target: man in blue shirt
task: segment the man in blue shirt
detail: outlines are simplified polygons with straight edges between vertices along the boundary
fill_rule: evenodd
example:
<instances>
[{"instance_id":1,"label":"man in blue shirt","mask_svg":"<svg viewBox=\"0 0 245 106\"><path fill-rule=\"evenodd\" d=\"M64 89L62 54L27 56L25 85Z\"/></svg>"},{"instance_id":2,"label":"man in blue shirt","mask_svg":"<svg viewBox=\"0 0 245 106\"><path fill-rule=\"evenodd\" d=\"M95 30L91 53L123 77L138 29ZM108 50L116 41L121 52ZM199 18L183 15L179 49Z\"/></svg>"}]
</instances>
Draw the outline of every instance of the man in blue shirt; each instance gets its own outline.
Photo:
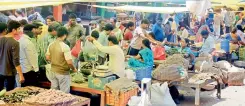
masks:
<instances>
[{"instance_id":1,"label":"man in blue shirt","mask_svg":"<svg viewBox=\"0 0 245 106\"><path fill-rule=\"evenodd\" d=\"M164 40L165 36L164 29L163 31L162 22L163 20L160 16L157 20L157 22L153 25L152 32L153 32L155 36L154 37L155 40L162 42Z\"/></svg>"}]
</instances>

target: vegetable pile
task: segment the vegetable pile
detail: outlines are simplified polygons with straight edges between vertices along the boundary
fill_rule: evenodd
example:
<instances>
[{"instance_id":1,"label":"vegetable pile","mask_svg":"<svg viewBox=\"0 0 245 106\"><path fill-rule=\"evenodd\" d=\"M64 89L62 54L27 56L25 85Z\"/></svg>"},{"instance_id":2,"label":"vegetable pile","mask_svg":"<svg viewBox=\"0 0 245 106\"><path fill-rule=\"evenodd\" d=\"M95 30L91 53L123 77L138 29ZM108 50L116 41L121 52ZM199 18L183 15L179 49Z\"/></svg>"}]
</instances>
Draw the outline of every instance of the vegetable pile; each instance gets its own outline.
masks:
<instances>
[{"instance_id":1,"label":"vegetable pile","mask_svg":"<svg viewBox=\"0 0 245 106\"><path fill-rule=\"evenodd\" d=\"M71 74L72 80L72 82L78 83L82 83L85 82L85 79L82 73L76 72L78 73L73 73Z\"/></svg>"},{"instance_id":2,"label":"vegetable pile","mask_svg":"<svg viewBox=\"0 0 245 106\"><path fill-rule=\"evenodd\" d=\"M1 96L0 99L1 100L5 102L6 103L18 103L22 102L23 99L33 95L36 95L40 93L39 91L18 91L13 93L12 93L8 95Z\"/></svg>"},{"instance_id":3,"label":"vegetable pile","mask_svg":"<svg viewBox=\"0 0 245 106\"><path fill-rule=\"evenodd\" d=\"M79 100L74 96L70 94L64 93L64 92L52 89L51 89L49 90L48 90L38 94L39 95L34 96L24 100L25 103L30 104L36 104L37 106L40 105L46 105L50 106L48 105L63 106L68 106L72 104L74 102Z\"/></svg>"}]
</instances>

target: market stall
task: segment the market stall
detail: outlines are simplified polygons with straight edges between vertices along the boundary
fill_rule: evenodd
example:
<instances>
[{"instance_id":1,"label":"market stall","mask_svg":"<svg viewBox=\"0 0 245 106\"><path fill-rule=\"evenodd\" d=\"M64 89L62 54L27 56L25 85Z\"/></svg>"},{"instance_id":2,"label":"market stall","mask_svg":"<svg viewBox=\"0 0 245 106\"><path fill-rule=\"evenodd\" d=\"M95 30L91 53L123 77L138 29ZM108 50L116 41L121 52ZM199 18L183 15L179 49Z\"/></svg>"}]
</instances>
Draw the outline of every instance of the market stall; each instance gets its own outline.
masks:
<instances>
[{"instance_id":1,"label":"market stall","mask_svg":"<svg viewBox=\"0 0 245 106\"><path fill-rule=\"evenodd\" d=\"M85 105L90 106L90 100L91 99L82 97L71 95L72 94L67 94L63 92L56 90L49 89L51 90L35 87L24 87L20 88L17 88L11 91L7 92L0 97L0 106L35 106L39 105L46 106L54 105L59 106L67 105L74 106L80 106Z\"/></svg>"}]
</instances>

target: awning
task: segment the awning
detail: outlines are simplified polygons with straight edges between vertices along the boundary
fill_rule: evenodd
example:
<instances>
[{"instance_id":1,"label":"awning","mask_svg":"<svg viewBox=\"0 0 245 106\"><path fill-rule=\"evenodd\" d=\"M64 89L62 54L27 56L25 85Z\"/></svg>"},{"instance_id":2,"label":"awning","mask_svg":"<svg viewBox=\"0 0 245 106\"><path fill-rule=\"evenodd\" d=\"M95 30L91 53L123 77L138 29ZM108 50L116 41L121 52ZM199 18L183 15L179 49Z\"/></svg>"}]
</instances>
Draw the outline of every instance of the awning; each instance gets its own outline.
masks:
<instances>
[{"instance_id":1,"label":"awning","mask_svg":"<svg viewBox=\"0 0 245 106\"><path fill-rule=\"evenodd\" d=\"M94 7L103 8L116 10L127 11L143 12L156 13L176 13L185 12L189 11L188 8L184 7L154 7L138 6L128 6L130 5L123 6L119 6L113 7L107 6L91 5Z\"/></svg>"}]
</instances>

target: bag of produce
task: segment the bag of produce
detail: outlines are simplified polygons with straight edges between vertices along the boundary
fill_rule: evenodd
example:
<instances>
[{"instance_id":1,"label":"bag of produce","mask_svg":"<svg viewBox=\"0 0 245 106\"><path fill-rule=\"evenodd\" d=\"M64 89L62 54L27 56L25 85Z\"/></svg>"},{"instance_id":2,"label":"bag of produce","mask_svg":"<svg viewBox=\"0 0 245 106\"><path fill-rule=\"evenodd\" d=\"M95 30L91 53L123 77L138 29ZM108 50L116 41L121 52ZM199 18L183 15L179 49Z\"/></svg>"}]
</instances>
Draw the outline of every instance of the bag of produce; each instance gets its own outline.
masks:
<instances>
[{"instance_id":1,"label":"bag of produce","mask_svg":"<svg viewBox=\"0 0 245 106\"><path fill-rule=\"evenodd\" d=\"M198 72L204 72L202 71L207 70L213 67L213 64L206 61L197 61L195 64L195 71Z\"/></svg>"},{"instance_id":2,"label":"bag of produce","mask_svg":"<svg viewBox=\"0 0 245 106\"><path fill-rule=\"evenodd\" d=\"M225 70L229 71L228 70L233 66L227 61L219 61L213 64L220 69Z\"/></svg>"},{"instance_id":3,"label":"bag of produce","mask_svg":"<svg viewBox=\"0 0 245 106\"><path fill-rule=\"evenodd\" d=\"M172 65L165 67L164 65L160 65L154 70L153 77L155 79L161 81L171 81L178 80L184 77L186 76L184 75L186 70L182 67L184 66Z\"/></svg>"},{"instance_id":4,"label":"bag of produce","mask_svg":"<svg viewBox=\"0 0 245 106\"><path fill-rule=\"evenodd\" d=\"M77 73L73 73L71 74L72 80L72 82L77 83L81 83L85 82L85 81L84 77L82 73L76 72Z\"/></svg>"},{"instance_id":5,"label":"bag of produce","mask_svg":"<svg viewBox=\"0 0 245 106\"><path fill-rule=\"evenodd\" d=\"M241 68L233 67L228 71L228 85L231 86L240 86L244 85L243 81L245 77L245 70Z\"/></svg>"}]
</instances>

